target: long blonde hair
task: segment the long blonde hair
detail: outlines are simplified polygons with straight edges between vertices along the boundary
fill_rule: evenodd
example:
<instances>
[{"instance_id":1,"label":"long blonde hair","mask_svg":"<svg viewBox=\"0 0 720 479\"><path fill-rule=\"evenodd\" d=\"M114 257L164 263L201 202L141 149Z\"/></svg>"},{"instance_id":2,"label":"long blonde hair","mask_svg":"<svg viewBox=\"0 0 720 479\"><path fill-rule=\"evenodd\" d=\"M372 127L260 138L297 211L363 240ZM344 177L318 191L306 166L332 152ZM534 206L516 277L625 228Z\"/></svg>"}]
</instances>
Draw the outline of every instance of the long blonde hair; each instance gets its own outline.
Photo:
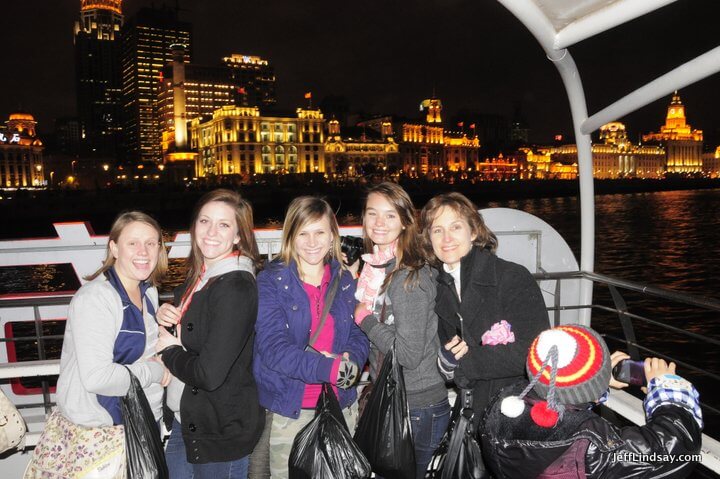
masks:
<instances>
[{"instance_id":1,"label":"long blonde hair","mask_svg":"<svg viewBox=\"0 0 720 479\"><path fill-rule=\"evenodd\" d=\"M89 281L93 280L113 267L116 261L110 249L110 243L114 242L117 244L123 230L127 226L134 222L139 222L147 225L155 229L158 235L158 242L159 248L157 265L149 277L149 281L153 286L157 286L167 271L168 267L168 257L163 238L161 229L157 221L145 213L138 211L128 211L120 214L113 223L109 234L105 260L102 265L98 270L84 278Z\"/></svg>"},{"instance_id":2,"label":"long blonde hair","mask_svg":"<svg viewBox=\"0 0 720 479\"><path fill-rule=\"evenodd\" d=\"M220 202L224 203L233 209L234 214L238 229L239 242L233 245L233 249L252 260L256 270L261 269L262 263L253 229L254 229L253 211L250 203L243 199L239 193L226 189L217 189L203 195L196 205L190 222L191 250L187 260L188 270L188 284L194 284L201 273L204 261L203 255L199 247L196 243L195 228L200 212L205 205L212 202Z\"/></svg>"},{"instance_id":3,"label":"long blonde hair","mask_svg":"<svg viewBox=\"0 0 720 479\"><path fill-rule=\"evenodd\" d=\"M289 265L293 260L300 270L299 258L294 247L294 243L300 230L307 224L318 221L325 217L329 223L331 233L333 237L331 246L325 261L335 259L342 265L338 223L334 213L328 202L321 198L309 196L301 196L293 200L288 207L283 226L280 257L284 264Z\"/></svg>"},{"instance_id":4,"label":"long blonde hair","mask_svg":"<svg viewBox=\"0 0 720 479\"><path fill-rule=\"evenodd\" d=\"M368 189L367 198L374 193L384 197L394 208L397 212L403 228L398 238L396 253L396 263L393 272L387 276L383 285L383 290L387 287L395 273L401 269L409 269L409 274L404 285L405 289L416 286L419 280L418 272L426 263L417 223L417 212L407 192L399 185L389 182L383 182ZM366 252L373 252L373 243L364 230L364 243ZM363 231L367 204L367 199L363 211Z\"/></svg>"}]
</instances>

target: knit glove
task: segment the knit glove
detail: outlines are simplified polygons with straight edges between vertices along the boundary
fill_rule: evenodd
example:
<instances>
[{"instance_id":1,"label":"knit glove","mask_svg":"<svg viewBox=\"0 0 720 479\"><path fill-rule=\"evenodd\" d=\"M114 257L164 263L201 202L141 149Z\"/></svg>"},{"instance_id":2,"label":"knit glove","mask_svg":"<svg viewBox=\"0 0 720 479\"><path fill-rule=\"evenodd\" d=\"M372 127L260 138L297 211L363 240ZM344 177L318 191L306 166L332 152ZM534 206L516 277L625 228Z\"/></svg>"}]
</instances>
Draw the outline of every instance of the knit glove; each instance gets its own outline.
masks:
<instances>
[{"instance_id":1,"label":"knit glove","mask_svg":"<svg viewBox=\"0 0 720 479\"><path fill-rule=\"evenodd\" d=\"M357 364L349 359L343 358L340 362L336 380L336 387L343 389L347 389L354 385L359 376L359 370Z\"/></svg>"}]
</instances>

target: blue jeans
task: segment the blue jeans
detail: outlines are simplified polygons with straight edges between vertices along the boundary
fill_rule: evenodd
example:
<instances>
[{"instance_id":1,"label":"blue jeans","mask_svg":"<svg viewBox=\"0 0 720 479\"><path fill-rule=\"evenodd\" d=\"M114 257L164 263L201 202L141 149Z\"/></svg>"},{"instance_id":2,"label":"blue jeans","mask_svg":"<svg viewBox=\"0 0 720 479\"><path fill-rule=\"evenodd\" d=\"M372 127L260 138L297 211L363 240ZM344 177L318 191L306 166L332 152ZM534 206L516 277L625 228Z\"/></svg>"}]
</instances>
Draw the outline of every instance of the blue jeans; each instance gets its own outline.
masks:
<instances>
[{"instance_id":1,"label":"blue jeans","mask_svg":"<svg viewBox=\"0 0 720 479\"><path fill-rule=\"evenodd\" d=\"M244 457L235 461L200 464L192 464L187 461L185 445L182 436L181 425L174 419L171 433L167 444L165 453L170 479L247 479L249 456Z\"/></svg>"},{"instance_id":2,"label":"blue jeans","mask_svg":"<svg viewBox=\"0 0 720 479\"><path fill-rule=\"evenodd\" d=\"M446 399L437 404L422 408L410 409L410 416L416 459L416 479L423 479L433 455L441 440L449 424L451 411L448 400Z\"/></svg>"}]
</instances>

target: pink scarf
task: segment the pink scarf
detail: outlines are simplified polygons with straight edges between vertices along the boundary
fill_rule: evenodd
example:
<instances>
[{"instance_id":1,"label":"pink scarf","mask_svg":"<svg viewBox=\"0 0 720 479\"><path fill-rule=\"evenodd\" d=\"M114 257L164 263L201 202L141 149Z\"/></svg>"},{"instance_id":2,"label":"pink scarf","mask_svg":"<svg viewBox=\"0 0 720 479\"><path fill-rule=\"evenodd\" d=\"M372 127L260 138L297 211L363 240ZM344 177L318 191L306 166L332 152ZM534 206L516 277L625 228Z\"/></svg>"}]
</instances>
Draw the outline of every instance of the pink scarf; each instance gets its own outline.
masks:
<instances>
[{"instance_id":1,"label":"pink scarf","mask_svg":"<svg viewBox=\"0 0 720 479\"><path fill-rule=\"evenodd\" d=\"M382 252L377 245L374 246L372 254L363 254L362 258L365 264L359 277L355 297L358 301L364 305L367 311L372 312L376 300L380 289L386 277L384 265L390 262L395 256L395 252L397 244L397 239L391 246ZM362 318L356 318L356 322L362 320Z\"/></svg>"}]
</instances>

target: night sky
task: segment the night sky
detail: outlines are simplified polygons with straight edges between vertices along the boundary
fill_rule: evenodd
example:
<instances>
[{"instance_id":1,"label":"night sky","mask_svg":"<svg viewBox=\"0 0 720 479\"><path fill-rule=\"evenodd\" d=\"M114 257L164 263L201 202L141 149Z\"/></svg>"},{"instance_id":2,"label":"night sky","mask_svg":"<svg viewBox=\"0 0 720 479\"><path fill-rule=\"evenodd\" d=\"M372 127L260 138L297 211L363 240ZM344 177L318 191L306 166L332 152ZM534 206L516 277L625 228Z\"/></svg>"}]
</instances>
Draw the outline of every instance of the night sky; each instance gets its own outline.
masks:
<instances>
[{"instance_id":1,"label":"night sky","mask_svg":"<svg viewBox=\"0 0 720 479\"><path fill-rule=\"evenodd\" d=\"M529 32L500 4L492 0L367 0L361 1L291 0L181 0L181 18L194 24L193 63L217 64L222 56L232 53L256 54L269 59L276 69L279 107L294 108L304 104L303 93L311 90L316 103L327 95L345 95L353 111L415 115L420 101L435 92L443 101L446 119L462 108L511 117L518 105L532 131L533 141L548 142L554 133L571 133L569 109L559 75ZM717 0L683 0L633 22L570 48L583 76L591 114L676 65L720 45L720 29L716 26L720 5ZM79 0L27 0L2 3L0 14L3 66L0 78L0 117L20 108L35 115L41 132L51 131L54 118L75 115L73 25L79 13ZM707 141L720 142L720 76L716 75L680 92L691 124L705 131ZM663 121L669 96L624 119L634 141L640 133L656 130ZM126 18L151 1L127 0L122 3Z\"/></svg>"}]
</instances>

